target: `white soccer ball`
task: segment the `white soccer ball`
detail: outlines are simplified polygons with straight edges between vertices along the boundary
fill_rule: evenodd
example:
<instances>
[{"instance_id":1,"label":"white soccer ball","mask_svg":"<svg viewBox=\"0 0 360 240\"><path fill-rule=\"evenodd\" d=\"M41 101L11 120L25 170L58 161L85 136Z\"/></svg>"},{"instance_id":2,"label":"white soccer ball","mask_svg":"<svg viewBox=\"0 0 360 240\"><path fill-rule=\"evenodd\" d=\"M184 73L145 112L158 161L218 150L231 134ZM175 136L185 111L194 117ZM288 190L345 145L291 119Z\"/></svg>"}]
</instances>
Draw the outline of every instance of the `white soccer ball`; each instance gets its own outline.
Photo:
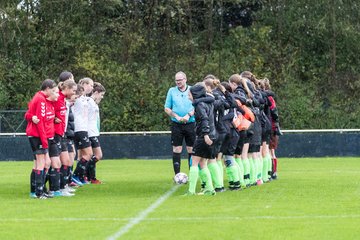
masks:
<instances>
[{"instance_id":1,"label":"white soccer ball","mask_svg":"<svg viewBox=\"0 0 360 240\"><path fill-rule=\"evenodd\" d=\"M185 173L179 172L181 173L176 174L173 179L176 184L186 184L188 181L188 177Z\"/></svg>"}]
</instances>

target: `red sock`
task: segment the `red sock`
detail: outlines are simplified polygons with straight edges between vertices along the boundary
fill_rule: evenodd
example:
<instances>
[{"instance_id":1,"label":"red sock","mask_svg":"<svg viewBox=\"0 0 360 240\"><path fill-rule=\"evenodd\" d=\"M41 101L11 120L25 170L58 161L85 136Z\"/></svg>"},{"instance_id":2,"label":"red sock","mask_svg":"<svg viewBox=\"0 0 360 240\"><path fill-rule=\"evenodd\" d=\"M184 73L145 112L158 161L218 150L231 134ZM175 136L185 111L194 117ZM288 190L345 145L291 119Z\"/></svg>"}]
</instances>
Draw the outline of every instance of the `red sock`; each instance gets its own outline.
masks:
<instances>
[{"instance_id":1,"label":"red sock","mask_svg":"<svg viewBox=\"0 0 360 240\"><path fill-rule=\"evenodd\" d=\"M277 171L277 158L273 158L272 161L272 169L273 173L276 173Z\"/></svg>"}]
</instances>

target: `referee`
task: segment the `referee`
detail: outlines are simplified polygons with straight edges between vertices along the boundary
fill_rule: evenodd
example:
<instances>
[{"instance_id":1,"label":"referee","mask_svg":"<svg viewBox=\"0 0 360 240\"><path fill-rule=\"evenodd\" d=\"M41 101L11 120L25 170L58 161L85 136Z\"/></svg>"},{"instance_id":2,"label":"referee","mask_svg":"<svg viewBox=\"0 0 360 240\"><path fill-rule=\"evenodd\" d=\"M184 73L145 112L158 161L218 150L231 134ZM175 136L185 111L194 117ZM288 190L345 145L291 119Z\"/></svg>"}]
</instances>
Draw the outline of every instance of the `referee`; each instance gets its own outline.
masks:
<instances>
[{"instance_id":1,"label":"referee","mask_svg":"<svg viewBox=\"0 0 360 240\"><path fill-rule=\"evenodd\" d=\"M173 148L173 167L175 175L180 172L181 160L181 156L183 141L185 138L186 148L188 153L188 157L189 165L190 167L191 156L192 150L196 135L195 132L195 127L194 108L191 101L189 100L188 96L189 88L191 87L186 84L187 80L186 74L180 71L175 74L175 79L176 87L171 87L168 91L164 107L166 112L171 118L172 123L171 128L171 140Z\"/></svg>"}]
</instances>

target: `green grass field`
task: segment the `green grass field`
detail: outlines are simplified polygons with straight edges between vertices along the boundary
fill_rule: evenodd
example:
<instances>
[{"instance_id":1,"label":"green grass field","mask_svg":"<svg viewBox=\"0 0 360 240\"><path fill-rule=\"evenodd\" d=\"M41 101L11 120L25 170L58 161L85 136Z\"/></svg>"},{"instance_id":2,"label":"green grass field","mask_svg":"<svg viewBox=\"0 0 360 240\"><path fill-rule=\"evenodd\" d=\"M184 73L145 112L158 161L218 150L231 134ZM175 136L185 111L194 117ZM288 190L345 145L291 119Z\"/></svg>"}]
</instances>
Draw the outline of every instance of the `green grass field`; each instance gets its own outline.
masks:
<instances>
[{"instance_id":1,"label":"green grass field","mask_svg":"<svg viewBox=\"0 0 360 240\"><path fill-rule=\"evenodd\" d=\"M187 191L187 184L175 189L172 180L172 168L170 160L108 160L100 162L98 166L98 177L106 183L102 185L87 185L79 189L74 197L42 200L29 198L29 176L32 162L0 162L0 239L116 239L213 239L360 239L360 158L303 158L301 159L279 159L279 180L270 183L236 192L227 191L213 196L181 196ZM186 172L186 164L183 160L182 170ZM165 195L171 190L176 190L170 195Z\"/></svg>"}]
</instances>

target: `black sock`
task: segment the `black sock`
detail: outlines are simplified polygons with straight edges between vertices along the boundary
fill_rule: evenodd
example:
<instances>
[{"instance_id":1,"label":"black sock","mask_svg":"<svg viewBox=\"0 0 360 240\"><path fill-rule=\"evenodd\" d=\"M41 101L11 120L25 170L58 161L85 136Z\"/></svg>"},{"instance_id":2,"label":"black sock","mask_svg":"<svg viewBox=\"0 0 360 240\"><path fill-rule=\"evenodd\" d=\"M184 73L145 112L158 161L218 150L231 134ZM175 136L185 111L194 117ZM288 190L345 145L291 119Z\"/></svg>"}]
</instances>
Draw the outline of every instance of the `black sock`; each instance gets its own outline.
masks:
<instances>
[{"instance_id":1,"label":"black sock","mask_svg":"<svg viewBox=\"0 0 360 240\"><path fill-rule=\"evenodd\" d=\"M181 153L174 153L173 151L173 167L175 175L180 172L181 166Z\"/></svg>"},{"instance_id":2,"label":"black sock","mask_svg":"<svg viewBox=\"0 0 360 240\"><path fill-rule=\"evenodd\" d=\"M60 172L57 171L58 169L51 168L49 172L49 187L50 191L58 191L60 188L60 181L59 183L60 177Z\"/></svg>"},{"instance_id":3,"label":"black sock","mask_svg":"<svg viewBox=\"0 0 360 240\"><path fill-rule=\"evenodd\" d=\"M64 165L62 165L60 169L60 189L64 189L64 188L68 181L68 166Z\"/></svg>"},{"instance_id":4,"label":"black sock","mask_svg":"<svg viewBox=\"0 0 360 240\"><path fill-rule=\"evenodd\" d=\"M36 188L35 181L35 171L37 170L33 169L31 172L30 179L30 192L33 193L34 193Z\"/></svg>"},{"instance_id":5,"label":"black sock","mask_svg":"<svg viewBox=\"0 0 360 240\"><path fill-rule=\"evenodd\" d=\"M46 192L47 192L47 188L46 185L48 181L50 185L49 173L49 169L45 168L42 172L43 182L43 191ZM51 167L50 168L51 170Z\"/></svg>"},{"instance_id":6,"label":"black sock","mask_svg":"<svg viewBox=\"0 0 360 240\"><path fill-rule=\"evenodd\" d=\"M99 160L94 156L96 155L93 155L90 160L89 162L90 162L89 176L90 178L88 179L92 180L96 180L96 164Z\"/></svg>"},{"instance_id":7,"label":"black sock","mask_svg":"<svg viewBox=\"0 0 360 240\"><path fill-rule=\"evenodd\" d=\"M72 173L73 166L69 166L68 169L67 173L68 177L68 183L69 185L72 181L73 171Z\"/></svg>"},{"instance_id":8,"label":"black sock","mask_svg":"<svg viewBox=\"0 0 360 240\"><path fill-rule=\"evenodd\" d=\"M41 170L35 170L35 179L34 177L35 183L35 190L36 196L41 196L43 193L43 185L44 187L43 180L44 178Z\"/></svg>"},{"instance_id":9,"label":"black sock","mask_svg":"<svg viewBox=\"0 0 360 240\"><path fill-rule=\"evenodd\" d=\"M74 172L74 175L78 176L81 181L83 181L85 176L86 176L86 168L87 162L86 160L82 158L77 164L76 168Z\"/></svg>"}]
</instances>

